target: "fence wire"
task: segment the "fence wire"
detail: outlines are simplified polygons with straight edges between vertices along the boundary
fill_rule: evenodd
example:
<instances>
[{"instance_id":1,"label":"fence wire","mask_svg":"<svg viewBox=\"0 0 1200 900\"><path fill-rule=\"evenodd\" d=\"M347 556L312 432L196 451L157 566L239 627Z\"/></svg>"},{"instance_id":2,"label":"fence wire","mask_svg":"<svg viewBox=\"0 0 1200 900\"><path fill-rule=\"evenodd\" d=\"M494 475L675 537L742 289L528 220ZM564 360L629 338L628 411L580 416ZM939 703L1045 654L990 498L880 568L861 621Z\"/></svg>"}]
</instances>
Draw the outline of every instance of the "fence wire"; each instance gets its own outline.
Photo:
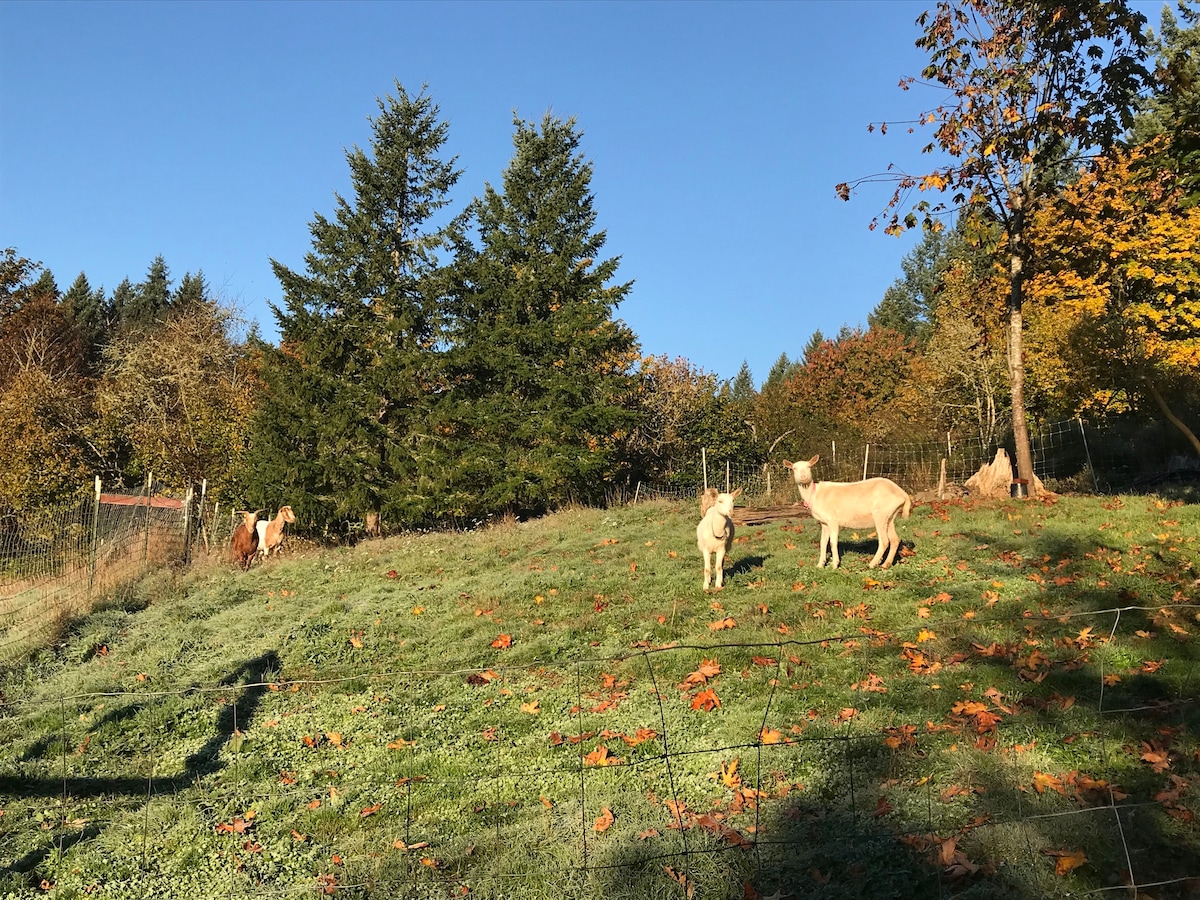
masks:
<instances>
[{"instance_id":1,"label":"fence wire","mask_svg":"<svg viewBox=\"0 0 1200 900\"><path fill-rule=\"evenodd\" d=\"M1200 881L1200 858L1164 848L1165 835L1193 829L1193 799L1115 783L1109 749L1130 740L1130 721L1157 722L1161 734L1178 733L1195 707L1193 662L1153 698L1114 686L1116 657L1103 654L1103 637L1132 636L1148 616L1194 614L1200 606L1178 603L1168 607L1116 607L1054 618L1097 639L1095 664L1071 678L1071 701L1033 680L1024 696L983 694L984 701L941 722L908 724L893 695L864 688L855 709L815 708L806 687L824 677L823 659L852 656L863 682L922 641L919 629L882 634L847 627L804 640L634 647L624 655L489 669L353 672L321 679L289 678L273 650L236 662L219 682L181 687L64 692L40 684L9 700L0 719L0 873L25 877L32 897L57 889L119 897L404 896L538 897L548 880L565 896L763 896L772 891L820 894L844 848L892 867L881 873L848 873L868 896L870 876L912 896L946 897L989 875L972 857L1020 852L1004 862L1045 870L1049 855L1083 844L1089 856L1124 860L1122 882L1089 889L1094 896L1186 896ZM1081 754L1079 769L1045 791L1033 766L1022 763L1027 717L1069 713L1089 730L1070 736L1100 750ZM944 649L924 660L947 665L992 627L1025 631L1029 615L939 623ZM737 699L740 739L724 738L694 701L705 688ZM447 724L430 709L464 680L480 689L472 717ZM951 742L979 751L955 769L921 764L926 752ZM98 880L78 854L109 842L125 854ZM363 727L351 733L330 710L333 695L361 705ZM387 845L354 841L352 822L387 819ZM103 742L117 724L137 750L110 755ZM189 856L174 828L179 823L209 838ZM216 858L219 869L189 882L186 867ZM527 715L517 703L539 697L543 715ZM705 661L721 662L721 672L697 679ZM17 825L40 820L35 839ZM190 746L185 758L164 747Z\"/></svg>"},{"instance_id":2,"label":"fence wire","mask_svg":"<svg viewBox=\"0 0 1200 900\"><path fill-rule=\"evenodd\" d=\"M1148 490L1172 481L1200 481L1200 463L1170 432L1156 432L1153 439L1135 439L1116 429L1095 428L1078 418L1041 426L1030 434L1034 474L1053 491L1105 494ZM805 448L805 455L819 454L818 479L849 482L872 477L888 477L913 494L938 488L944 475L946 484L961 486L1003 448L1016 465L1012 446L978 441L949 433L940 441L876 443L823 440ZM762 464L704 458L696 459L692 476L682 475L669 484L639 483L635 490L635 499L687 500L709 485L725 491L739 486L752 503L791 503L798 499L790 474L778 458Z\"/></svg>"}]
</instances>

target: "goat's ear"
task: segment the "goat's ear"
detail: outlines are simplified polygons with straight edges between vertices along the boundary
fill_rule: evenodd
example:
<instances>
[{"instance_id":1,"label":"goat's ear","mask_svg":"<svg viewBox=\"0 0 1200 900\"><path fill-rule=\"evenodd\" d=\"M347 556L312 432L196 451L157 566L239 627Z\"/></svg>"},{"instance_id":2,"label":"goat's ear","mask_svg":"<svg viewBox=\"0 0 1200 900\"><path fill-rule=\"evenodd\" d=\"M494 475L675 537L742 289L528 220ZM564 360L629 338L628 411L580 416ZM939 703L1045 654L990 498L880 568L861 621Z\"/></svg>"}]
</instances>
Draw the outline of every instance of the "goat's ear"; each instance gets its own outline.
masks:
<instances>
[{"instance_id":1,"label":"goat's ear","mask_svg":"<svg viewBox=\"0 0 1200 900\"><path fill-rule=\"evenodd\" d=\"M737 487L731 494L731 498L736 498L741 495L742 491L742 487Z\"/></svg>"},{"instance_id":2,"label":"goat's ear","mask_svg":"<svg viewBox=\"0 0 1200 900\"><path fill-rule=\"evenodd\" d=\"M810 461L808 465L813 466L817 464L819 460L819 455L814 455Z\"/></svg>"},{"instance_id":3,"label":"goat's ear","mask_svg":"<svg viewBox=\"0 0 1200 900\"><path fill-rule=\"evenodd\" d=\"M784 459L782 463L786 469L792 469L794 464L788 460Z\"/></svg>"}]
</instances>

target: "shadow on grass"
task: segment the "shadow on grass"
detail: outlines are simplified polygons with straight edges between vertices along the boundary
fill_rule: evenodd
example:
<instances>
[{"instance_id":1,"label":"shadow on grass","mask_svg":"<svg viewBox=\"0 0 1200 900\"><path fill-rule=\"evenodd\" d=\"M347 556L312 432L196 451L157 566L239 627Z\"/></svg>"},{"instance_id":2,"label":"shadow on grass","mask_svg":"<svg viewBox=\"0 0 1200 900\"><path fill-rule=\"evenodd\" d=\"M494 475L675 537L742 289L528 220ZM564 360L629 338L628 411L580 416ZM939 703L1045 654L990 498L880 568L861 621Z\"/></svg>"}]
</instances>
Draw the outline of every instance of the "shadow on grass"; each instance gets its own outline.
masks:
<instances>
[{"instance_id":1,"label":"shadow on grass","mask_svg":"<svg viewBox=\"0 0 1200 900\"><path fill-rule=\"evenodd\" d=\"M626 842L589 873L598 890L592 895L613 898L692 896L724 900L747 898L971 898L975 900L1032 900L1092 893L1125 897L1130 877L1159 900L1195 897L1200 889L1200 844L1182 839L1177 824L1160 804L1128 800L1085 805L1055 796L1046 804L1053 810L1030 814L1031 801L998 770L978 773L972 791L962 794L909 783L899 790L916 796L903 813L894 783L884 796L895 758L874 738L810 742L807 752L826 769L824 778L778 802L766 803L756 812L724 813L710 818L708 826L692 821L689 853L655 853L649 844ZM1056 874L1055 865L1061 854L1081 851L1087 859L1069 876ZM737 830L748 841L744 848L714 833L712 819Z\"/></svg>"},{"instance_id":2,"label":"shadow on grass","mask_svg":"<svg viewBox=\"0 0 1200 900\"><path fill-rule=\"evenodd\" d=\"M231 689L239 684L247 684L234 703L222 706L214 732L204 745L186 759L183 773L169 777L53 777L33 778L0 774L0 795L16 798L54 798L95 799L125 797L142 801L155 794L171 794L192 786L200 779L222 768L220 752L236 733L245 729L252 720L266 688L265 683L268 673L278 671L281 665L277 652L271 650L242 663L218 683ZM79 843L98 837L103 830L94 824L80 830L61 833L43 846L33 849L0 870L0 876L15 873L26 877L34 888L42 881L36 870L52 853L65 851ZM150 709L150 701L140 700L107 712L91 727L90 732L129 720ZM31 744L19 759L24 763L42 757L63 739L58 733L52 733Z\"/></svg>"}]
</instances>

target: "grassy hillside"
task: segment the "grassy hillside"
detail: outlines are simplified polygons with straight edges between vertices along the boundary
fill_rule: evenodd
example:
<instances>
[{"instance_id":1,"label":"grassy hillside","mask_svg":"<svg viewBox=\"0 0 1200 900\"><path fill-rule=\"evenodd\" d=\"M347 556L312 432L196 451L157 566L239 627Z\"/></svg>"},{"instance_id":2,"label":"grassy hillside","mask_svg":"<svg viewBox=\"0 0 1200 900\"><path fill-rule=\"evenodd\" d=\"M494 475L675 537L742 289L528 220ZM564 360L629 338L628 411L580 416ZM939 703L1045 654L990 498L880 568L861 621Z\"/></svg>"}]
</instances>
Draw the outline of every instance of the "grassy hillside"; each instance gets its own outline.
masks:
<instances>
[{"instance_id":1,"label":"grassy hillside","mask_svg":"<svg viewBox=\"0 0 1200 900\"><path fill-rule=\"evenodd\" d=\"M905 557L888 572L866 569L875 540L843 532L843 569L816 569L817 530L810 519L739 530L721 592L703 593L693 504L574 511L471 533L415 535L276 559L245 574L216 563L150 578L134 593L93 614L0 683L0 897L215 897L330 894L354 897L1043 897L1122 889L1131 879L1156 898L1188 895L1200 874L1196 642L1200 506L1129 497L922 505L900 527Z\"/></svg>"}]
</instances>

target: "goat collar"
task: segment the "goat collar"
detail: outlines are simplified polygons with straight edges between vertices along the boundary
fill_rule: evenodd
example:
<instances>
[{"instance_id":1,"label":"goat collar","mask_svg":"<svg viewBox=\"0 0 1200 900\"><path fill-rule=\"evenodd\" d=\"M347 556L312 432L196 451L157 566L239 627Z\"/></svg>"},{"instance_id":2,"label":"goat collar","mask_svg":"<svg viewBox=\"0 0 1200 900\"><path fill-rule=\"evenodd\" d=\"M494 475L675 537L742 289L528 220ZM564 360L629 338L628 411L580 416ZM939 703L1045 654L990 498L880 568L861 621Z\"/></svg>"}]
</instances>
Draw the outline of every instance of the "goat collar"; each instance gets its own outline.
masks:
<instances>
[{"instance_id":1,"label":"goat collar","mask_svg":"<svg viewBox=\"0 0 1200 900\"><path fill-rule=\"evenodd\" d=\"M805 507L811 510L815 497L817 486L816 482L811 481L806 485L800 485L802 493L802 499ZM804 497L803 490L806 487L812 489L808 497Z\"/></svg>"}]
</instances>

